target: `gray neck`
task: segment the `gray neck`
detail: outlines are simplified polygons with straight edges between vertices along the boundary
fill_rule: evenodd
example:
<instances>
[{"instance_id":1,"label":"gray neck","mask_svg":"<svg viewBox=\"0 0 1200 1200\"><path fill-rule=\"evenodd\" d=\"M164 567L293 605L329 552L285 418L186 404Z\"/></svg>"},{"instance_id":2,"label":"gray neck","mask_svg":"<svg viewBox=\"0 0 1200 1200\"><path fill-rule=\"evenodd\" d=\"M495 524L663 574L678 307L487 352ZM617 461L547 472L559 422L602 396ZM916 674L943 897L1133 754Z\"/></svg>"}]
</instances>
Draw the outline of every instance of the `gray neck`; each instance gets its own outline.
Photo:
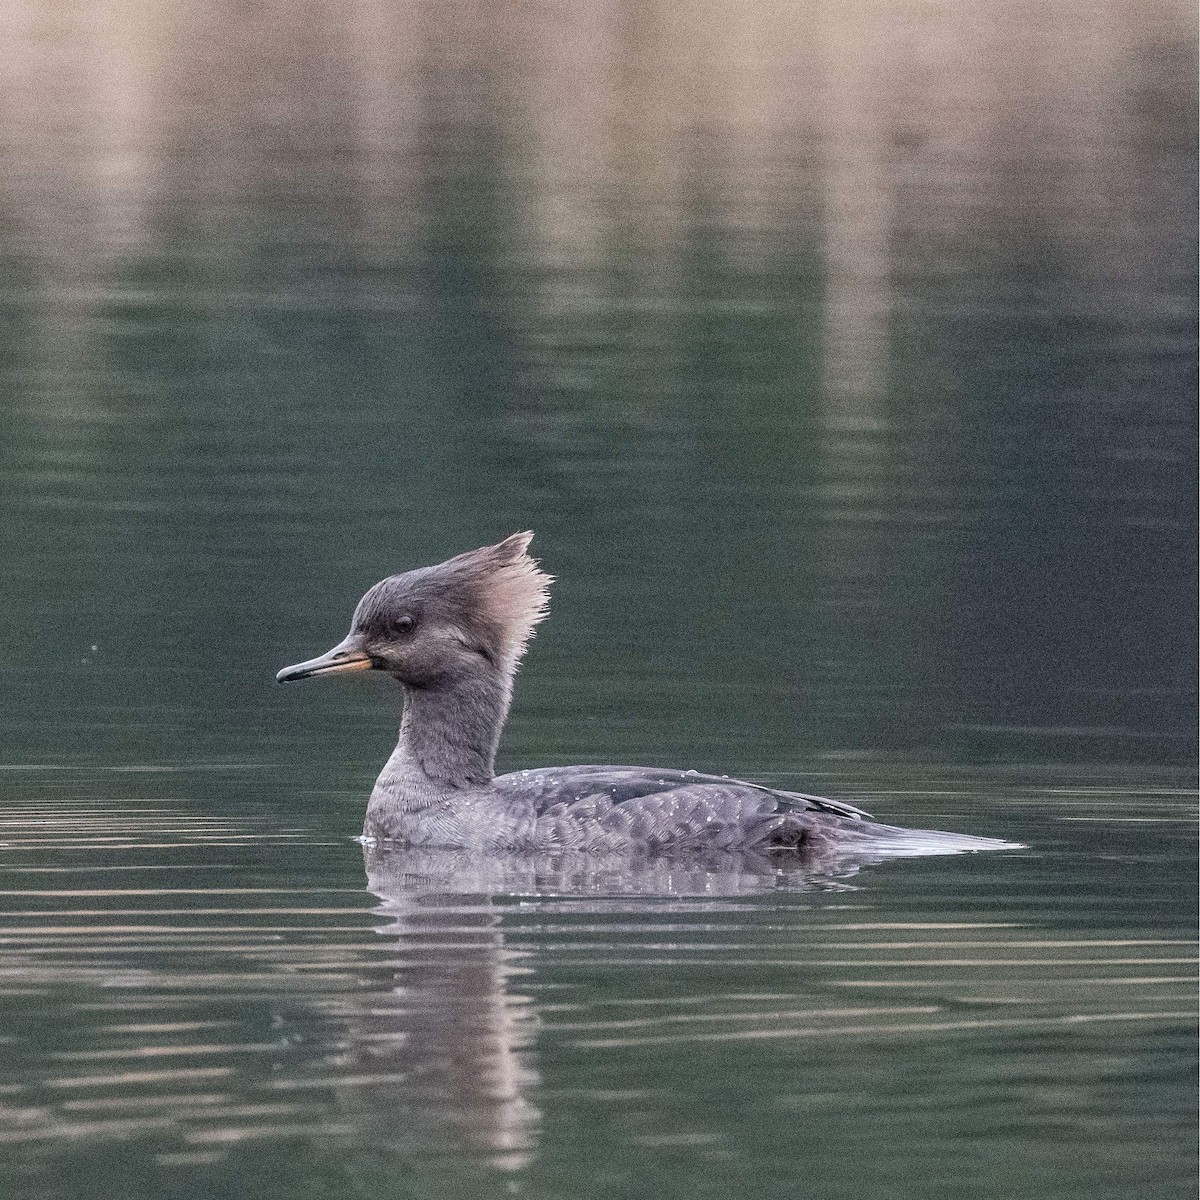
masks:
<instances>
[{"instance_id":1,"label":"gray neck","mask_svg":"<svg viewBox=\"0 0 1200 1200\"><path fill-rule=\"evenodd\" d=\"M511 698L511 681L499 672L475 675L447 684L423 689L407 688L398 744L379 782L393 784L402 800L406 794L423 798L488 784L493 779L496 750Z\"/></svg>"}]
</instances>

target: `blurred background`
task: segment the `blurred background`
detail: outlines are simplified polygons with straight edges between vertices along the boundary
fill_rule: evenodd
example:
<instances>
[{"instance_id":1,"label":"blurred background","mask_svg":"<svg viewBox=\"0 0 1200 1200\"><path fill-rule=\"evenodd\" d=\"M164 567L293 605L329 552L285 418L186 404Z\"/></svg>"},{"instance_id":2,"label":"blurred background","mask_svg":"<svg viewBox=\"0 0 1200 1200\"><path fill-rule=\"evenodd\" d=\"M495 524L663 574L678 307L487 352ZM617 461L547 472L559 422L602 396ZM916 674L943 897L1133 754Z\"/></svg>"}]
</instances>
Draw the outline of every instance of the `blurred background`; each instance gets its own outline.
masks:
<instances>
[{"instance_id":1,"label":"blurred background","mask_svg":"<svg viewBox=\"0 0 1200 1200\"><path fill-rule=\"evenodd\" d=\"M369 686L271 694L272 671L337 640L361 591L376 579L530 526L559 585L519 696L513 750L538 756L650 755L722 761L748 738L801 753L892 750L938 756L1171 760L1191 754L1195 709L1195 156L1193 12L1180 2L820 3L200 3L5 4L0 202L4 736L10 757L249 755L309 713L312 736L375 746L395 699Z\"/></svg>"},{"instance_id":2,"label":"blurred background","mask_svg":"<svg viewBox=\"0 0 1200 1200\"><path fill-rule=\"evenodd\" d=\"M1175 0L868 4L452 3L7 3L4 7L0 205L4 734L9 756L252 754L308 711L314 737L352 710L333 740L346 746L395 699L369 687L271 695L272 670L337 640L359 593L377 578L528 527L559 586L518 699L513 748L543 757L697 753L721 762L748 737L805 752L891 750L938 756L1168 760L1191 754L1195 695L1195 158L1193 12Z\"/></svg>"}]
</instances>

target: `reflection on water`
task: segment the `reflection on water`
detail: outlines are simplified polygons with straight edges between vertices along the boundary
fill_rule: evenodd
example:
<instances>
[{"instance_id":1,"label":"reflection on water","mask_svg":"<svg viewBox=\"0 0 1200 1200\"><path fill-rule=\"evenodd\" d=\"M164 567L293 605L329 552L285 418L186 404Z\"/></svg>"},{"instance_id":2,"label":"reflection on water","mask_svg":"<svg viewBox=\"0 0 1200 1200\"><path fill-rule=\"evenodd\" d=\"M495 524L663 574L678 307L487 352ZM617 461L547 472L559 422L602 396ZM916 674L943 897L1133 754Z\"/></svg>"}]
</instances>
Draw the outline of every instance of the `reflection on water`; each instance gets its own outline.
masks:
<instances>
[{"instance_id":1,"label":"reflection on water","mask_svg":"<svg viewBox=\"0 0 1200 1200\"><path fill-rule=\"evenodd\" d=\"M910 847L849 848L835 861L826 856L819 862L731 853L680 859L591 855L584 853L467 855L453 851L364 849L369 890L383 901L375 912L387 920L375 930L396 945L396 987L388 1003L373 995L349 1029L353 1066L368 1082L339 1088L340 1106L354 1117L354 1141L362 1148L407 1153L452 1150L482 1157L492 1166L513 1171L529 1164L538 1134L536 1043L539 1024L532 997L520 992L520 983L537 974L536 948L506 948L502 916L515 901L550 913L563 904L573 915L620 916L635 923L644 910L638 900L651 898L654 913L694 918L722 910L722 899L775 891L836 890L865 863L920 854L915 841ZM852 1008L819 1015L846 1018L861 1017L862 1011ZM943 849L931 841L926 854Z\"/></svg>"},{"instance_id":2,"label":"reflection on water","mask_svg":"<svg viewBox=\"0 0 1200 1200\"><path fill-rule=\"evenodd\" d=\"M376 912L388 919L376 931L396 941L398 967L394 1003L387 1007L375 1000L350 1035L359 1052L358 1065L372 1072L384 1068L406 1084L398 1097L395 1085L379 1089L360 1087L344 1092L346 1110L356 1114L355 1137L373 1148L443 1148L448 1134L454 1149L481 1154L494 1166L512 1170L527 1166L535 1149L540 1121L535 1046L539 1022L530 996L519 993L521 978L535 974L534 951L505 948L501 906L523 901L553 913L556 901L566 901L572 913L638 918L637 897L676 898L679 906L655 905L655 911L691 915L720 910L720 898L745 896L782 887L803 889L806 875L801 870L782 870L770 861L726 854L713 861L635 860L578 854L470 857L447 851L384 852L365 849L369 889L383 900ZM816 883L834 884L820 875Z\"/></svg>"},{"instance_id":3,"label":"reflection on water","mask_svg":"<svg viewBox=\"0 0 1200 1200\"><path fill-rule=\"evenodd\" d=\"M345 1110L367 1118L355 1122L356 1138L369 1147L457 1150L480 1155L497 1167L516 1169L527 1164L536 1145L540 1114L531 1096L539 1080L530 1048L536 1037L536 1020L529 997L519 993L522 956L506 948L494 896L510 889L485 884L533 884L532 874L508 878L498 869L487 879L480 872L460 871L430 853L392 860L368 854L368 887L382 902L376 913L387 920L375 930L396 945L396 988L390 1005L375 999L350 1032L362 1069L394 1071L404 1087L360 1088L345 1092Z\"/></svg>"}]
</instances>

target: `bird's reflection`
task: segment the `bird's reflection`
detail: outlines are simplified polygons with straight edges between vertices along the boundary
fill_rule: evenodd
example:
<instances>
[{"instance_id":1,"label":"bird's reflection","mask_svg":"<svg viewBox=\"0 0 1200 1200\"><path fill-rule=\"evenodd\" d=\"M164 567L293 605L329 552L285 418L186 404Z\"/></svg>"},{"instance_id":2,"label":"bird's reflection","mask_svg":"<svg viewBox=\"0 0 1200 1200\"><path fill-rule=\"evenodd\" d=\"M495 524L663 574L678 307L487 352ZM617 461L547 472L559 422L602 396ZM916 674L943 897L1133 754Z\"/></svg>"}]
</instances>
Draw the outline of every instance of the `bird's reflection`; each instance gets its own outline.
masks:
<instances>
[{"instance_id":1,"label":"bird's reflection","mask_svg":"<svg viewBox=\"0 0 1200 1200\"><path fill-rule=\"evenodd\" d=\"M367 886L379 899L377 932L395 942L391 988L357 1007L350 1031L352 1071L361 1081L340 1089L343 1114L352 1115L356 1139L365 1139L377 1151L464 1156L494 1169L519 1170L536 1152L541 1121L536 1043L539 1016L522 983L536 967L527 924L521 931L522 945L506 945L506 928L517 906L537 904L543 914L566 903L572 912L625 912L640 902L672 898L671 910L702 911L730 898L777 889L841 888L862 864L863 856L813 860L733 854L688 859L605 857L586 854L488 855L364 846Z\"/></svg>"},{"instance_id":2,"label":"bird's reflection","mask_svg":"<svg viewBox=\"0 0 1200 1200\"><path fill-rule=\"evenodd\" d=\"M540 1015L534 1001L538 927L565 914L621 914L621 921L665 911L687 914L711 913L742 897L777 891L846 890L862 867L893 858L1017 848L1013 843L895 826L842 822L826 836L812 838L795 850L772 853L733 852L672 858L563 852L554 854L478 853L363 845L368 888L378 899L376 932L394 944L383 983L350 1005L346 1070L337 1092L362 1168L374 1154L453 1163L455 1174L468 1167L517 1172L536 1156L542 1121L537 1045Z\"/></svg>"},{"instance_id":3,"label":"bird's reflection","mask_svg":"<svg viewBox=\"0 0 1200 1200\"><path fill-rule=\"evenodd\" d=\"M497 894L518 881L487 874L449 852L380 852L365 848L368 888L379 898L377 932L395 943L393 987L358 1010L351 1031L356 1067L370 1081L342 1090L342 1108L354 1110L358 1138L367 1137L376 1149L466 1156L496 1168L514 1170L524 1165L536 1144L541 1115L533 1099L539 1080L532 1053L537 1021L531 1001L518 986L528 953L505 946Z\"/></svg>"}]
</instances>

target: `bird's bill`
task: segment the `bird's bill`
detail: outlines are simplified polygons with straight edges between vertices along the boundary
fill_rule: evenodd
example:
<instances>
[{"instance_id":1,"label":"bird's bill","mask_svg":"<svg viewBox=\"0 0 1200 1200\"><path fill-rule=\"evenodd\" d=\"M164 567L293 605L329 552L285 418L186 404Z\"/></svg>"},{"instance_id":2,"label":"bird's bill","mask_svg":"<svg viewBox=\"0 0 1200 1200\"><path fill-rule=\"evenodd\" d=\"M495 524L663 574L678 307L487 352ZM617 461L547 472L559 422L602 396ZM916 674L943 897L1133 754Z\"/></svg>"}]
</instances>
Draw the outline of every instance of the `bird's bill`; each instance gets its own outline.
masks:
<instances>
[{"instance_id":1,"label":"bird's bill","mask_svg":"<svg viewBox=\"0 0 1200 1200\"><path fill-rule=\"evenodd\" d=\"M289 682L313 676L371 670L374 664L356 637L349 637L323 655L285 668L278 672L276 678L278 682Z\"/></svg>"}]
</instances>

